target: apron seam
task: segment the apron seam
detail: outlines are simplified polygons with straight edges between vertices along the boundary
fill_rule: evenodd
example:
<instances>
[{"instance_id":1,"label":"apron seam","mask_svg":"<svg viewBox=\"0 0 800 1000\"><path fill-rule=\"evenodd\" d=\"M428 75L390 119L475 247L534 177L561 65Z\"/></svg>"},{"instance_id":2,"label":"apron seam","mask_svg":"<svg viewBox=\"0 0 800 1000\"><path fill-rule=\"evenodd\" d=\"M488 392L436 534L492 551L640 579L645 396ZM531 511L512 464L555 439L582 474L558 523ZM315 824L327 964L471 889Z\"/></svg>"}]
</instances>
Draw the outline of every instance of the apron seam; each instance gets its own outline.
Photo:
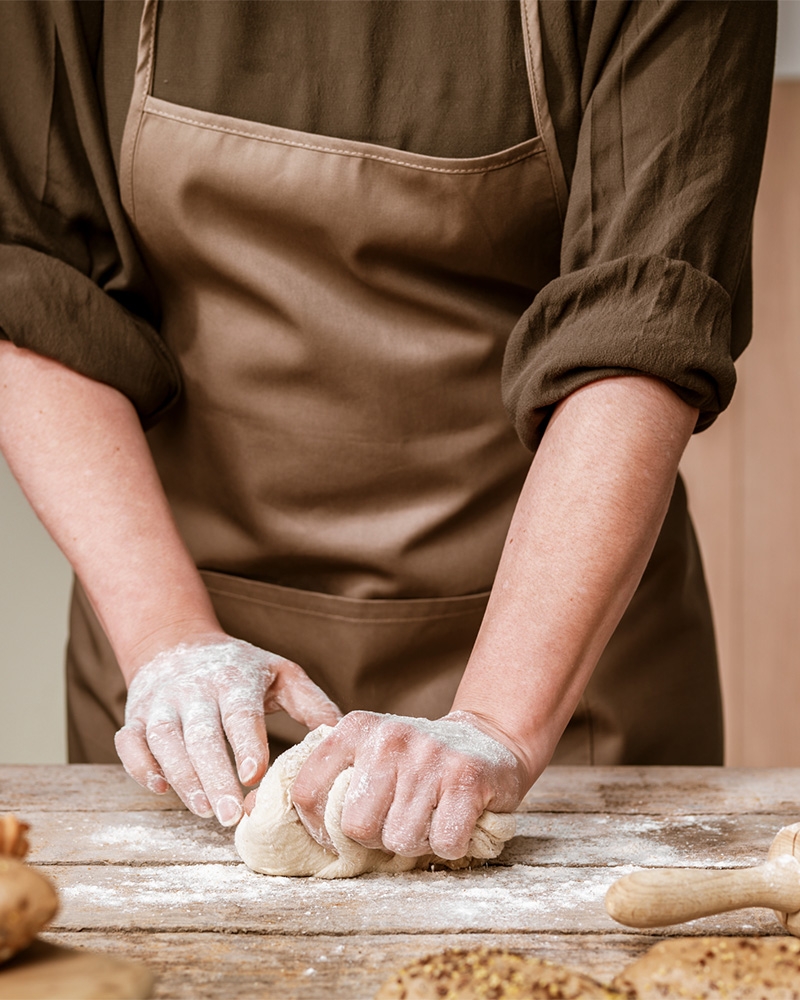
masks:
<instances>
[{"instance_id":1,"label":"apron seam","mask_svg":"<svg viewBox=\"0 0 800 1000\"><path fill-rule=\"evenodd\" d=\"M310 609L293 607L274 601L263 600L224 590L207 587L208 593L223 598L229 598L267 608L274 608L283 612L294 613L328 619L375 625L430 621L439 621L469 616L478 613L483 614L485 609L479 606L473 608L439 614L435 614L374 618L332 613Z\"/></svg>"},{"instance_id":2,"label":"apron seam","mask_svg":"<svg viewBox=\"0 0 800 1000\"><path fill-rule=\"evenodd\" d=\"M557 149L557 143L552 124L545 90L545 102L540 101L539 90L540 84L539 75L541 59L541 32L539 28L537 0L520 0L529 85L538 135L542 138L547 165L560 222L563 228L566 207L562 204L562 195L568 198L568 192L562 189L563 169ZM553 145L558 161L558 171L554 166L548 148L548 138ZM538 38L538 53L533 51L533 37ZM536 20L535 29L532 23L532 19Z\"/></svg>"},{"instance_id":3,"label":"apron seam","mask_svg":"<svg viewBox=\"0 0 800 1000\"><path fill-rule=\"evenodd\" d=\"M446 174L481 174L496 171L523 161L547 153L544 147L527 152L498 164L478 167L449 168L413 163L401 159L358 151L339 148L263 135L242 129L230 128L186 116L182 116L151 108L145 108L141 117L151 115L221 133L235 135L260 141L290 147L335 154L362 159L368 159L428 172Z\"/></svg>"},{"instance_id":4,"label":"apron seam","mask_svg":"<svg viewBox=\"0 0 800 1000\"><path fill-rule=\"evenodd\" d=\"M128 197L131 218L134 222L136 217L135 206L133 171L134 160L144 119L147 100L151 88L154 69L157 5L154 0L146 0L142 15L140 35L147 24L146 48L142 46L140 41L135 78L135 88L140 89L136 127L126 151L126 156L122 161L122 171L125 176L125 185L128 189ZM129 110L129 118L133 110L133 103Z\"/></svg>"}]
</instances>

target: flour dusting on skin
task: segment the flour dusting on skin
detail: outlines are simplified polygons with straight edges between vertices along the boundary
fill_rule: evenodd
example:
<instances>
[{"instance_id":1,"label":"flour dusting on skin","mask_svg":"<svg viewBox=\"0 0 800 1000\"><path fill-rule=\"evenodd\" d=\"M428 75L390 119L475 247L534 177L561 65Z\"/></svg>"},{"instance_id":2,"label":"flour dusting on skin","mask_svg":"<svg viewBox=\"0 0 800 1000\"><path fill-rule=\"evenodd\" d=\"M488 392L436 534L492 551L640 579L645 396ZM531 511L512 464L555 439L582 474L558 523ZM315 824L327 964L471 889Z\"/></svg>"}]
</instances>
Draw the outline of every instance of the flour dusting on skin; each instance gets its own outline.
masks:
<instances>
[{"instance_id":1,"label":"flour dusting on skin","mask_svg":"<svg viewBox=\"0 0 800 1000\"><path fill-rule=\"evenodd\" d=\"M441 719L435 720L388 715L387 718L408 724L454 752L482 759L494 767L516 768L518 764L517 758L506 746L477 727L468 714L455 712Z\"/></svg>"},{"instance_id":2,"label":"flour dusting on skin","mask_svg":"<svg viewBox=\"0 0 800 1000\"><path fill-rule=\"evenodd\" d=\"M307 717L336 719L340 713L330 700L295 664L241 640L231 639L193 644L184 643L160 653L136 672L129 687L124 727L118 735L117 747L127 769L125 746L145 742L162 767L171 762L167 778L191 810L204 818L213 815L211 805L224 826L236 823L241 815L241 806L233 795L223 796L210 805L201 787L223 788L233 780L226 748L226 735L247 772L255 773L255 761L264 757L260 722L265 712L284 707L272 689L279 674L293 687L293 699L304 706L297 717L302 721ZM137 774L129 772L153 791L164 790L159 773Z\"/></svg>"}]
</instances>

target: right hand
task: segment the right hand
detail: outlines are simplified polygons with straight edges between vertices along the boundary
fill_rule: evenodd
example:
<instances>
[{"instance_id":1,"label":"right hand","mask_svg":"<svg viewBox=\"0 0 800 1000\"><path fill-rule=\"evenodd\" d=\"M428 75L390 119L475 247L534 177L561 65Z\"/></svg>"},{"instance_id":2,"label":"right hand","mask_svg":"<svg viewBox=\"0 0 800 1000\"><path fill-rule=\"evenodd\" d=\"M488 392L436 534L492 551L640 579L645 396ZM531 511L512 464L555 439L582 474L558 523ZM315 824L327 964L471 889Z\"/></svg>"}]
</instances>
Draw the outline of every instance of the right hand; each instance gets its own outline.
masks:
<instances>
[{"instance_id":1,"label":"right hand","mask_svg":"<svg viewBox=\"0 0 800 1000\"><path fill-rule=\"evenodd\" d=\"M281 709L311 730L321 724L336 725L342 713L298 664L237 639L221 634L166 649L136 671L129 685L124 725L115 736L115 745L126 771L142 786L161 794L171 785L189 809L205 819L215 814L223 826L233 826L242 817L243 805L239 781L248 786L258 782L266 770L269 755L264 715ZM226 736L235 756L238 781L228 754Z\"/></svg>"}]
</instances>

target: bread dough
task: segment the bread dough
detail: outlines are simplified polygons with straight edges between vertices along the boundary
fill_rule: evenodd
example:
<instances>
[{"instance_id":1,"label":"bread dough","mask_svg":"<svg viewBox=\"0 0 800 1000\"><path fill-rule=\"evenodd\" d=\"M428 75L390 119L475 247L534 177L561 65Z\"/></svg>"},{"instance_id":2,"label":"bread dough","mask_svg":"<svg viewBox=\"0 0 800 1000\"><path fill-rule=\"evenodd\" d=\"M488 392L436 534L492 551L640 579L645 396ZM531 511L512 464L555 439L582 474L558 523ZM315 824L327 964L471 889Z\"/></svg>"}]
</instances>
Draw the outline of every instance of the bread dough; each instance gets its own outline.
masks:
<instances>
[{"instance_id":1,"label":"bread dough","mask_svg":"<svg viewBox=\"0 0 800 1000\"><path fill-rule=\"evenodd\" d=\"M585 975L536 957L527 957L497 949L478 948L474 950L451 950L419 960L406 967L383 985L375 996L375 1000L454 1000L551 1000L607 1000L620 997Z\"/></svg>"},{"instance_id":2,"label":"bread dough","mask_svg":"<svg viewBox=\"0 0 800 1000\"><path fill-rule=\"evenodd\" d=\"M484 811L477 822L465 857L454 861L447 861L430 854L415 859L365 847L347 838L341 831L341 814L353 769L349 768L339 775L331 788L325 811L325 826L336 849L336 853L321 846L310 836L301 822L291 800L290 791L301 768L311 753L333 729L321 726L308 735L304 741L277 758L259 787L252 813L243 817L236 831L235 842L239 855L252 870L269 875L344 878L371 872L395 873L440 864L453 869L468 867L474 862L496 857L515 832L514 815Z\"/></svg>"},{"instance_id":3,"label":"bread dough","mask_svg":"<svg viewBox=\"0 0 800 1000\"><path fill-rule=\"evenodd\" d=\"M621 992L634 991L638 1000L661 1000L665 997L690 997L694 1000L706 1000L723 997L727 1000L754 1000L764 998L787 1000L800 1000L800 940L793 937L735 938L721 937L671 939L660 942L616 977L612 985Z\"/></svg>"}]
</instances>

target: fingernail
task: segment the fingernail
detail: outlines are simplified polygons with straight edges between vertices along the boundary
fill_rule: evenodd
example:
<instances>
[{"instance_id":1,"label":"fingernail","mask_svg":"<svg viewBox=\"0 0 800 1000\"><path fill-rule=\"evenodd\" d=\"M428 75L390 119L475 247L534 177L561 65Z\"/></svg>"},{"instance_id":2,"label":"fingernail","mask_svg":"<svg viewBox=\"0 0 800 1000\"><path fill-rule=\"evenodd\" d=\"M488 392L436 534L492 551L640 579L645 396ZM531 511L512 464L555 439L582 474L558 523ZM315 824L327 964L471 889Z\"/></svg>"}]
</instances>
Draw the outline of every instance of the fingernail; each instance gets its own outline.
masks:
<instances>
[{"instance_id":1,"label":"fingernail","mask_svg":"<svg viewBox=\"0 0 800 1000\"><path fill-rule=\"evenodd\" d=\"M146 783L147 789L156 794L163 794L168 790L169 786L165 778L159 774L152 772L147 776Z\"/></svg>"},{"instance_id":2,"label":"fingernail","mask_svg":"<svg viewBox=\"0 0 800 1000\"><path fill-rule=\"evenodd\" d=\"M190 798L190 806L193 812L202 818L210 818L215 814L207 797L201 790L193 794Z\"/></svg>"},{"instance_id":3,"label":"fingernail","mask_svg":"<svg viewBox=\"0 0 800 1000\"><path fill-rule=\"evenodd\" d=\"M231 826L238 822L241 817L242 809L240 804L233 796L225 795L218 800L216 813L220 823L224 826Z\"/></svg>"},{"instance_id":4,"label":"fingernail","mask_svg":"<svg viewBox=\"0 0 800 1000\"><path fill-rule=\"evenodd\" d=\"M241 780L244 784L248 784L254 780L258 770L258 766L256 760L251 757L247 757L242 763L239 771Z\"/></svg>"}]
</instances>

